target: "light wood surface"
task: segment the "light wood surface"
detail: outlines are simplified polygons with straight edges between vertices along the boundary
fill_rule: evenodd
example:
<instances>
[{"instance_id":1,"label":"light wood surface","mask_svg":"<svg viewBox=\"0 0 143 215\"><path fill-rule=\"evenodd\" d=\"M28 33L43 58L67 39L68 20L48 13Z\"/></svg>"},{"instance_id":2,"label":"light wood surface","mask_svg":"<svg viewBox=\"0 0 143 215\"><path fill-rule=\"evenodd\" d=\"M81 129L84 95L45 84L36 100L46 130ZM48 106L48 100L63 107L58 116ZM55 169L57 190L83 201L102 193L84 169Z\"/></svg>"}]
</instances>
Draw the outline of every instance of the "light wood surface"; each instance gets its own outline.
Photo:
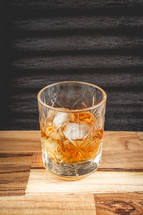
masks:
<instances>
[{"instance_id":1,"label":"light wood surface","mask_svg":"<svg viewBox=\"0 0 143 215\"><path fill-rule=\"evenodd\" d=\"M143 132L104 132L104 140L102 161L99 168L96 172L81 180L75 181L65 181L57 178L47 171L43 166L41 154L40 131L1 131L0 134L0 214L31 214L72 215L110 215L121 214L139 215L143 214Z\"/></svg>"},{"instance_id":2,"label":"light wood surface","mask_svg":"<svg viewBox=\"0 0 143 215\"><path fill-rule=\"evenodd\" d=\"M46 170L42 169L35 169L30 171L30 174L28 183L26 191L26 194L45 194L56 192L61 192L65 193L74 192L85 192L83 193L89 192L93 193L124 192L138 192L142 191L143 193L143 172L112 172L98 171L80 181L69 181L59 180L54 176Z\"/></svg>"},{"instance_id":3,"label":"light wood surface","mask_svg":"<svg viewBox=\"0 0 143 215\"><path fill-rule=\"evenodd\" d=\"M113 215L117 214L122 215L142 215L143 213L143 194L139 193L128 193L124 192L126 193L107 194L109 193L98 194L94 194L94 198L96 203L96 211L98 215Z\"/></svg>"},{"instance_id":4,"label":"light wood surface","mask_svg":"<svg viewBox=\"0 0 143 215\"><path fill-rule=\"evenodd\" d=\"M10 197L6 197L0 198L0 214L10 214L23 215L21 214L27 215L32 214L37 215L41 214L56 215L86 215L96 215L94 196L90 194L84 194L80 193L76 194L70 193L72 194L64 194L64 196L61 192L60 194L55 193L57 194L51 193L53 194L39 196L39 195L30 196L24 195L26 196Z\"/></svg>"}]
</instances>

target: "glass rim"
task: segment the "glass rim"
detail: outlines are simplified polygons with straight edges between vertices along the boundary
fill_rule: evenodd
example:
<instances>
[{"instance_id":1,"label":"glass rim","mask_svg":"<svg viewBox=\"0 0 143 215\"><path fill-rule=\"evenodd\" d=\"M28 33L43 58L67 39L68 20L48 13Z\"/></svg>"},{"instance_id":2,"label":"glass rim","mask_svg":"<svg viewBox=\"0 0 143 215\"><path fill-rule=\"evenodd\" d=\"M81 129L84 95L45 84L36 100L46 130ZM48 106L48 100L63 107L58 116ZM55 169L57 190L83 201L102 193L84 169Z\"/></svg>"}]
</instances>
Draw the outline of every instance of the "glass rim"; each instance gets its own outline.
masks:
<instances>
[{"instance_id":1,"label":"glass rim","mask_svg":"<svg viewBox=\"0 0 143 215\"><path fill-rule=\"evenodd\" d=\"M39 91L37 95L37 99L40 104L50 109L61 112L66 112L70 113L77 112L83 112L91 110L96 108L100 106L105 102L107 98L107 94L106 93L103 89L96 85L90 83L79 81L64 81L60 82L57 82L46 86ZM62 84L66 84L68 83L75 83L88 85L98 89L102 92L103 96L102 100L97 104L87 108L79 109L74 109L68 110L62 109L55 107L53 107L43 102L40 97L41 93L46 89L56 85Z\"/></svg>"}]
</instances>

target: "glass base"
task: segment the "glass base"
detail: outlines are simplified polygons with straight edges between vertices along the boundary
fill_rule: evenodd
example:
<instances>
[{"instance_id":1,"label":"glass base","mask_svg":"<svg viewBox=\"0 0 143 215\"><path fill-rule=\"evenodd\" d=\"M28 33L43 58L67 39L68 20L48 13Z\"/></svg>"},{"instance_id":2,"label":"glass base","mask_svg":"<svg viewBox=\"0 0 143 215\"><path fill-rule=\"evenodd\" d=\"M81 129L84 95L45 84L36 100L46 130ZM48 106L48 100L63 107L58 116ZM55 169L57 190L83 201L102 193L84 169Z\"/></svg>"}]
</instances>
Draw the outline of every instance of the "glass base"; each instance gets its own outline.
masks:
<instances>
[{"instance_id":1,"label":"glass base","mask_svg":"<svg viewBox=\"0 0 143 215\"><path fill-rule=\"evenodd\" d=\"M47 153L42 151L42 156L44 165L50 172L59 177L63 179L72 180L77 180L87 176L88 175L94 172L98 167L100 163L101 153L97 155L95 159L93 160L91 159L85 162L73 164L59 163L59 164L53 160L48 157Z\"/></svg>"}]
</instances>

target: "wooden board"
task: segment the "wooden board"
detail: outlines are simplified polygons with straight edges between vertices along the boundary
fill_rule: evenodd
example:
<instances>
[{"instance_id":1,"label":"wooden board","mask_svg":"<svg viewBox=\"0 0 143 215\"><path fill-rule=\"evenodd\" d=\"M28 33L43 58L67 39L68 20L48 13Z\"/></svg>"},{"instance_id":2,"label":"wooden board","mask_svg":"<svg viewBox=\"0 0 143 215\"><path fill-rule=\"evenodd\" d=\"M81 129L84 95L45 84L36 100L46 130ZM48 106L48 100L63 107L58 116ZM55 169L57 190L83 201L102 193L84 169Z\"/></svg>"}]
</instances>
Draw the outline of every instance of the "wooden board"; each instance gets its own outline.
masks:
<instances>
[{"instance_id":1,"label":"wooden board","mask_svg":"<svg viewBox=\"0 0 143 215\"><path fill-rule=\"evenodd\" d=\"M27 185L30 171L32 160L32 154L28 153L15 153L15 154L8 152L10 153L1 153L0 156L0 196L13 195L23 195L25 194L25 190Z\"/></svg>"},{"instance_id":2,"label":"wooden board","mask_svg":"<svg viewBox=\"0 0 143 215\"><path fill-rule=\"evenodd\" d=\"M26 194L45 194L56 192L61 192L65 193L74 192L72 193L79 192L99 193L120 192L143 192L143 172L117 172L111 171L107 172L103 171L98 171L82 180L74 181L67 181L61 180L52 175L44 169L36 169L32 170L31 168L28 184L26 190Z\"/></svg>"},{"instance_id":3,"label":"wooden board","mask_svg":"<svg viewBox=\"0 0 143 215\"><path fill-rule=\"evenodd\" d=\"M29 153L37 152L41 152L40 137L40 131L0 131L0 151L3 152L7 153L7 151L16 152L31 152ZM138 151L142 150L142 142L141 140L142 132L125 132L119 131L121 132L107 131L109 132L104 132L103 151L113 151L111 150L118 151L124 151L130 150L128 151L134 150L132 151L138 150ZM12 143L13 147L10 147Z\"/></svg>"},{"instance_id":4,"label":"wooden board","mask_svg":"<svg viewBox=\"0 0 143 215\"><path fill-rule=\"evenodd\" d=\"M26 215L33 215L31 214L37 215L41 214L56 215L96 215L94 197L92 194L61 194L56 194L50 193L49 195L45 195L39 196L40 195L17 197L18 198L12 197L1 197L0 200L0 214L7 214Z\"/></svg>"},{"instance_id":5,"label":"wooden board","mask_svg":"<svg viewBox=\"0 0 143 215\"><path fill-rule=\"evenodd\" d=\"M6 132L0 131L0 152L6 153L9 152L14 153L27 152L31 153L39 151L39 152L41 151L40 138L40 132L38 131L4 131Z\"/></svg>"},{"instance_id":6,"label":"wooden board","mask_svg":"<svg viewBox=\"0 0 143 215\"><path fill-rule=\"evenodd\" d=\"M143 213L143 194L139 193L122 193L110 194L104 193L106 194L94 194L94 197L96 202L97 214L100 215L113 215L117 214L122 215L142 215Z\"/></svg>"},{"instance_id":7,"label":"wooden board","mask_svg":"<svg viewBox=\"0 0 143 215\"><path fill-rule=\"evenodd\" d=\"M143 212L143 147L142 140L143 132L105 132L104 136L103 157L99 168L96 172L81 180L75 181L65 181L55 177L44 168L42 161L40 143L40 131L1 131L0 136L0 214L45 214L58 215L62 214L69 215L86 215L90 214L105 215L113 215L117 214L122 215L126 214L137 215L141 215Z\"/></svg>"}]
</instances>

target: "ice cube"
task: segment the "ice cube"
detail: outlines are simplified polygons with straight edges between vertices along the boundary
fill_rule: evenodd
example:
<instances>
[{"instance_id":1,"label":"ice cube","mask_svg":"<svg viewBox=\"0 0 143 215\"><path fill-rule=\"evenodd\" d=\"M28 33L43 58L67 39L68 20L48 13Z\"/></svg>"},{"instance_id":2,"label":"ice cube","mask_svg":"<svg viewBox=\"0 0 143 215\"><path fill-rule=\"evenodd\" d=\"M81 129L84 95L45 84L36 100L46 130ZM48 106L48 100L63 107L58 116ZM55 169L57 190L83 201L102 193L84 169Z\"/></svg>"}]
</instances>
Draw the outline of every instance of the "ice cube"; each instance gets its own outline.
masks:
<instances>
[{"instance_id":1,"label":"ice cube","mask_svg":"<svg viewBox=\"0 0 143 215\"><path fill-rule=\"evenodd\" d=\"M65 128L65 129L64 133L66 137L70 140L84 140L87 136L89 133L91 129L91 126L87 124L72 123L68 124Z\"/></svg>"},{"instance_id":2,"label":"ice cube","mask_svg":"<svg viewBox=\"0 0 143 215\"><path fill-rule=\"evenodd\" d=\"M58 112L55 117L53 121L53 125L54 124L58 127L60 127L64 125L66 123L71 119L71 114L66 113L62 112Z\"/></svg>"}]
</instances>

